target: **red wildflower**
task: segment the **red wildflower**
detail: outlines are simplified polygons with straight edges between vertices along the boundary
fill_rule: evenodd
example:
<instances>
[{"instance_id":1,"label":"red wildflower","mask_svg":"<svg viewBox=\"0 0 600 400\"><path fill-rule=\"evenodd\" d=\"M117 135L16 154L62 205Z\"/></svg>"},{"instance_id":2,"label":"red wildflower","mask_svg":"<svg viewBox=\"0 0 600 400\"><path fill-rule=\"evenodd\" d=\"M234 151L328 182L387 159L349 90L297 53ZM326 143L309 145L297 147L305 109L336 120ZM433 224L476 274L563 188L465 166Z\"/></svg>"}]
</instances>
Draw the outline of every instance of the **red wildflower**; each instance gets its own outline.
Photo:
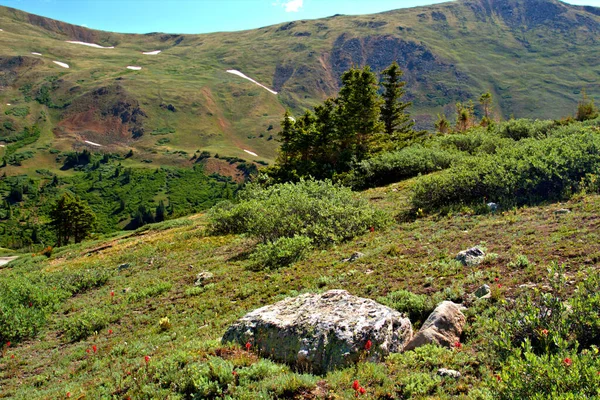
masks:
<instances>
[{"instance_id":1,"label":"red wildflower","mask_svg":"<svg viewBox=\"0 0 600 400\"><path fill-rule=\"evenodd\" d=\"M149 363L150 359L150 356L146 355L144 358L145 362L148 363Z\"/></svg>"},{"instance_id":2,"label":"red wildflower","mask_svg":"<svg viewBox=\"0 0 600 400\"><path fill-rule=\"evenodd\" d=\"M498 288L501 288L503 286L500 284L498 284Z\"/></svg>"},{"instance_id":3,"label":"red wildflower","mask_svg":"<svg viewBox=\"0 0 600 400\"><path fill-rule=\"evenodd\" d=\"M15 355L13 353L10 358L13 359L15 359Z\"/></svg>"},{"instance_id":4,"label":"red wildflower","mask_svg":"<svg viewBox=\"0 0 600 400\"><path fill-rule=\"evenodd\" d=\"M547 329L543 329L541 332L543 336L547 336L549 332Z\"/></svg>"},{"instance_id":5,"label":"red wildflower","mask_svg":"<svg viewBox=\"0 0 600 400\"><path fill-rule=\"evenodd\" d=\"M249 351L251 347L251 343L249 342L248 341L245 345L246 350Z\"/></svg>"},{"instance_id":6,"label":"red wildflower","mask_svg":"<svg viewBox=\"0 0 600 400\"><path fill-rule=\"evenodd\" d=\"M66 395L67 398L70 398L71 397L71 393L69 392L67 392Z\"/></svg>"},{"instance_id":7,"label":"red wildflower","mask_svg":"<svg viewBox=\"0 0 600 400\"><path fill-rule=\"evenodd\" d=\"M498 374L495 375L497 381L500 382L502 379L500 375Z\"/></svg>"},{"instance_id":8,"label":"red wildflower","mask_svg":"<svg viewBox=\"0 0 600 400\"><path fill-rule=\"evenodd\" d=\"M32 302L29 302L29 307L31 308L33 306Z\"/></svg>"},{"instance_id":9,"label":"red wildflower","mask_svg":"<svg viewBox=\"0 0 600 400\"><path fill-rule=\"evenodd\" d=\"M358 380L354 380L353 384L352 386L355 391L359 390L360 386Z\"/></svg>"},{"instance_id":10,"label":"red wildflower","mask_svg":"<svg viewBox=\"0 0 600 400\"><path fill-rule=\"evenodd\" d=\"M454 343L454 347L458 349L461 349L462 348L462 344L458 341Z\"/></svg>"},{"instance_id":11,"label":"red wildflower","mask_svg":"<svg viewBox=\"0 0 600 400\"><path fill-rule=\"evenodd\" d=\"M359 394L365 394L366 392L366 390L362 387L361 387L357 390L361 393Z\"/></svg>"},{"instance_id":12,"label":"red wildflower","mask_svg":"<svg viewBox=\"0 0 600 400\"><path fill-rule=\"evenodd\" d=\"M10 347L11 343L9 340L6 344L6 347Z\"/></svg>"},{"instance_id":13,"label":"red wildflower","mask_svg":"<svg viewBox=\"0 0 600 400\"><path fill-rule=\"evenodd\" d=\"M113 333L112 329L109 329L108 332L109 336L110 335Z\"/></svg>"},{"instance_id":14,"label":"red wildflower","mask_svg":"<svg viewBox=\"0 0 600 400\"><path fill-rule=\"evenodd\" d=\"M370 227L370 232L374 232L375 230L375 228L374 227Z\"/></svg>"},{"instance_id":15,"label":"red wildflower","mask_svg":"<svg viewBox=\"0 0 600 400\"><path fill-rule=\"evenodd\" d=\"M498 276L497 278L496 276L494 279L495 282L498 282L499 280Z\"/></svg>"},{"instance_id":16,"label":"red wildflower","mask_svg":"<svg viewBox=\"0 0 600 400\"><path fill-rule=\"evenodd\" d=\"M98 346L94 345L92 347L93 352L96 353L97 351L97 347Z\"/></svg>"},{"instance_id":17,"label":"red wildflower","mask_svg":"<svg viewBox=\"0 0 600 400\"><path fill-rule=\"evenodd\" d=\"M371 340L367 340L366 344L365 345L365 350L368 351L370 350L372 346L372 342Z\"/></svg>"},{"instance_id":18,"label":"red wildflower","mask_svg":"<svg viewBox=\"0 0 600 400\"><path fill-rule=\"evenodd\" d=\"M571 366L572 364L572 359L571 359L567 357L567 359L566 357L563 361L566 366Z\"/></svg>"},{"instance_id":19,"label":"red wildflower","mask_svg":"<svg viewBox=\"0 0 600 400\"><path fill-rule=\"evenodd\" d=\"M115 294L114 291L111 291L110 294L111 297L114 297Z\"/></svg>"},{"instance_id":20,"label":"red wildflower","mask_svg":"<svg viewBox=\"0 0 600 400\"><path fill-rule=\"evenodd\" d=\"M232 376L233 375L235 376L239 374L234 370L232 372Z\"/></svg>"},{"instance_id":21,"label":"red wildflower","mask_svg":"<svg viewBox=\"0 0 600 400\"><path fill-rule=\"evenodd\" d=\"M87 351L86 352L89 354L91 350L89 348L85 350Z\"/></svg>"}]
</instances>

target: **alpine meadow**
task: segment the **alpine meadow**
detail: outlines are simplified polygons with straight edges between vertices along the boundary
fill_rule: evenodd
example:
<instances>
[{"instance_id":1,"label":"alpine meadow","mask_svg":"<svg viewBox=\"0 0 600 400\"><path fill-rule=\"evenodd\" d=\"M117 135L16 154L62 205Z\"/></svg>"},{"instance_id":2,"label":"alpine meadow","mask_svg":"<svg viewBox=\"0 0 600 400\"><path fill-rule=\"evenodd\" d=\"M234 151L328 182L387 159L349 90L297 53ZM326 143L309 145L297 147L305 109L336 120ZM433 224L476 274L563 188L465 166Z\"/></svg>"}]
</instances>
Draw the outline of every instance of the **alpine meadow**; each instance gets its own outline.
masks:
<instances>
[{"instance_id":1,"label":"alpine meadow","mask_svg":"<svg viewBox=\"0 0 600 400\"><path fill-rule=\"evenodd\" d=\"M288 22L251 30L202 34L125 34L94 30L0 5L0 399L560 399L600 399L600 108L600 8L567 4L557 0L456 0L368 15L343 15Z\"/></svg>"}]
</instances>

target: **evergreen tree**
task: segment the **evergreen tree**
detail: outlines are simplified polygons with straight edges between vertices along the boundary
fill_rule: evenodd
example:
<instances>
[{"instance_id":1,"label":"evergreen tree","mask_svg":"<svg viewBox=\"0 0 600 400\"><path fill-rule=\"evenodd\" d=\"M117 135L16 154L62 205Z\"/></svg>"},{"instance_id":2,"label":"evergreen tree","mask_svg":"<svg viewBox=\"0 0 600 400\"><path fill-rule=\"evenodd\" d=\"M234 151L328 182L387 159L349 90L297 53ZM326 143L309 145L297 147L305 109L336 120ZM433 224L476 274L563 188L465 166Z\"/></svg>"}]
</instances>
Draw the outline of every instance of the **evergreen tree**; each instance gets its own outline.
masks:
<instances>
[{"instance_id":1,"label":"evergreen tree","mask_svg":"<svg viewBox=\"0 0 600 400\"><path fill-rule=\"evenodd\" d=\"M593 119L597 118L599 114L599 110L595 105L593 99L588 98L584 88L582 91L582 100L578 104L576 119L578 121L584 121Z\"/></svg>"},{"instance_id":2,"label":"evergreen tree","mask_svg":"<svg viewBox=\"0 0 600 400\"><path fill-rule=\"evenodd\" d=\"M441 134L445 134L450 133L451 129L450 124L448 120L444 114L438 114L437 116L438 120L436 121L435 126L436 130Z\"/></svg>"},{"instance_id":3,"label":"evergreen tree","mask_svg":"<svg viewBox=\"0 0 600 400\"><path fill-rule=\"evenodd\" d=\"M86 202L68 193L64 193L52 207L50 213L51 220L50 224L56 234L57 240L57 246L67 245L72 237L76 244L80 242L91 233L96 223L96 216Z\"/></svg>"},{"instance_id":4,"label":"evergreen tree","mask_svg":"<svg viewBox=\"0 0 600 400\"><path fill-rule=\"evenodd\" d=\"M474 105L472 101L470 101L467 103L456 102L456 110L457 116L455 129L459 132L463 132L472 127L474 118Z\"/></svg>"},{"instance_id":5,"label":"evergreen tree","mask_svg":"<svg viewBox=\"0 0 600 400\"><path fill-rule=\"evenodd\" d=\"M155 221L157 222L161 222L165 220L166 213L166 209L163 200L160 200L155 212Z\"/></svg>"},{"instance_id":6,"label":"evergreen tree","mask_svg":"<svg viewBox=\"0 0 600 400\"><path fill-rule=\"evenodd\" d=\"M480 125L484 127L490 126L493 123L490 117L492 102L492 96L490 92L486 92L480 96L479 101L482 107L484 116L482 118Z\"/></svg>"},{"instance_id":7,"label":"evergreen tree","mask_svg":"<svg viewBox=\"0 0 600 400\"><path fill-rule=\"evenodd\" d=\"M397 137L398 133L405 134L411 132L414 124L410 119L410 115L405 110L413 103L400 101L405 94L405 88L406 82L402 81L403 72L395 61L389 67L382 71L381 80L381 84L384 89L382 96L383 102L381 109L381 120L384 124L386 133L392 138Z\"/></svg>"},{"instance_id":8,"label":"evergreen tree","mask_svg":"<svg viewBox=\"0 0 600 400\"><path fill-rule=\"evenodd\" d=\"M361 69L353 68L343 74L341 78L343 85L337 99L338 113L338 143L341 160L339 166L343 171L348 170L352 162L364 160L369 154L371 146L376 139L376 135L383 131L383 125L380 120L381 110L381 98L378 93L378 83L375 75L368 65Z\"/></svg>"}]
</instances>

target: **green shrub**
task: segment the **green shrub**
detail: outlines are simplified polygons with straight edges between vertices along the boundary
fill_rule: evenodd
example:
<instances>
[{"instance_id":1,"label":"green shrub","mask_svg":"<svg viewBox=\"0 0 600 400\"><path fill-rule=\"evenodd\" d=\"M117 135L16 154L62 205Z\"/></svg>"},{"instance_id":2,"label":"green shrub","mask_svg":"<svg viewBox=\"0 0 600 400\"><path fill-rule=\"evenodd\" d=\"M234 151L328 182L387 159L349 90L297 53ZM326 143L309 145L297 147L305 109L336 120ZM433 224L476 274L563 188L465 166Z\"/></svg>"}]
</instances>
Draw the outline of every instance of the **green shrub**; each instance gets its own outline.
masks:
<instances>
[{"instance_id":1,"label":"green shrub","mask_svg":"<svg viewBox=\"0 0 600 400\"><path fill-rule=\"evenodd\" d=\"M272 269L276 269L288 266L304 258L306 254L311 248L312 240L305 236L295 236L290 238L286 237L279 238L273 242L269 242L265 244L259 244L250 257L251 263L252 270Z\"/></svg>"},{"instance_id":2,"label":"green shrub","mask_svg":"<svg viewBox=\"0 0 600 400\"><path fill-rule=\"evenodd\" d=\"M109 311L104 309L91 309L71 316L64 321L62 327L65 337L68 341L73 342L85 339L93 334L102 330L110 324L118 320L120 316L114 312L114 310Z\"/></svg>"},{"instance_id":3,"label":"green shrub","mask_svg":"<svg viewBox=\"0 0 600 400\"><path fill-rule=\"evenodd\" d=\"M600 168L600 135L585 131L563 137L552 137L541 140L525 139L513 147L500 149L497 154L476 156L464 161L438 174L423 177L415 184L412 202L414 208L429 211L453 205L482 203L486 201L493 201L508 205L520 205L564 198L577 191L582 178Z\"/></svg>"},{"instance_id":4,"label":"green shrub","mask_svg":"<svg viewBox=\"0 0 600 400\"><path fill-rule=\"evenodd\" d=\"M553 129L556 125L555 121L543 120L536 120L534 121L526 119L512 119L500 125L498 129L498 132L501 137L509 138L515 140L520 140L526 138L541 138L547 136L548 132Z\"/></svg>"},{"instance_id":5,"label":"green shrub","mask_svg":"<svg viewBox=\"0 0 600 400\"><path fill-rule=\"evenodd\" d=\"M412 146L396 152L383 153L373 158L361 162L356 168L354 174L357 178L353 185L356 187L371 187L380 186L395 182L421 174L425 174L448 168L457 160L462 156L457 152L451 152L444 150L419 146Z\"/></svg>"},{"instance_id":6,"label":"green shrub","mask_svg":"<svg viewBox=\"0 0 600 400\"><path fill-rule=\"evenodd\" d=\"M433 310L435 306L432 301L431 297L423 295L418 295L405 290L400 290L388 294L386 297L379 298L378 301L402 313L406 313L411 321L424 321Z\"/></svg>"},{"instance_id":7,"label":"green shrub","mask_svg":"<svg viewBox=\"0 0 600 400\"><path fill-rule=\"evenodd\" d=\"M211 209L209 229L213 234L247 233L262 240L264 243L273 242L282 237L291 238L298 235L310 238L314 244L318 246L341 242L367 232L370 227L377 228L383 227L390 221L383 212L375 210L366 200L356 197L349 188L335 185L328 181L303 180L297 183L278 184L265 188L252 183L239 193L240 201L235 204L225 202Z\"/></svg>"},{"instance_id":8,"label":"green shrub","mask_svg":"<svg viewBox=\"0 0 600 400\"><path fill-rule=\"evenodd\" d=\"M136 302L148 298L157 296L168 291L172 288L172 284L169 282L160 282L141 289L138 291L130 293L128 297L128 302Z\"/></svg>"}]
</instances>

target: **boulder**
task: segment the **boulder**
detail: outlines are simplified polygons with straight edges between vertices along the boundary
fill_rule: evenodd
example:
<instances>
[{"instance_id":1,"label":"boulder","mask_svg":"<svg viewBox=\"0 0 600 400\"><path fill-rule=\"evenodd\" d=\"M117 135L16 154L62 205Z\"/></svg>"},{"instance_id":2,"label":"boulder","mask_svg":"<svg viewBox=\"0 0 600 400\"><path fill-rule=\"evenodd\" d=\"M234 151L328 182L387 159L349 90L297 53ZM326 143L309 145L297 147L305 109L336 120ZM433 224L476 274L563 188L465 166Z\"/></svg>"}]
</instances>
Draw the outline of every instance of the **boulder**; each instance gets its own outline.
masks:
<instances>
[{"instance_id":1,"label":"boulder","mask_svg":"<svg viewBox=\"0 0 600 400\"><path fill-rule=\"evenodd\" d=\"M412 326L409 319L398 312L369 299L354 296L343 290L331 290L321 294L306 294L286 299L272 305L263 307L249 313L229 327L222 339L223 343L234 342L243 345L250 342L250 348L258 354L289 365L300 371L322 374L335 369L352 365L361 360L380 361L389 353L401 352L412 337ZM367 352L366 345L371 340L371 347Z\"/></svg>"},{"instance_id":2,"label":"boulder","mask_svg":"<svg viewBox=\"0 0 600 400\"><path fill-rule=\"evenodd\" d=\"M487 203L487 206L489 210L493 213L495 213L498 209L498 204L493 202L489 202L491 203Z\"/></svg>"},{"instance_id":3,"label":"boulder","mask_svg":"<svg viewBox=\"0 0 600 400\"><path fill-rule=\"evenodd\" d=\"M428 344L434 344L449 347L460 341L460 339L466 319L460 309L463 307L450 301L444 301L438 305L425 322L419 331L410 342L406 345L405 350L412 350L418 347Z\"/></svg>"},{"instance_id":4,"label":"boulder","mask_svg":"<svg viewBox=\"0 0 600 400\"><path fill-rule=\"evenodd\" d=\"M472 266L480 264L484 260L485 254L480 248L476 247L472 247L472 248L459 252L455 259L460 262L465 266Z\"/></svg>"}]
</instances>

